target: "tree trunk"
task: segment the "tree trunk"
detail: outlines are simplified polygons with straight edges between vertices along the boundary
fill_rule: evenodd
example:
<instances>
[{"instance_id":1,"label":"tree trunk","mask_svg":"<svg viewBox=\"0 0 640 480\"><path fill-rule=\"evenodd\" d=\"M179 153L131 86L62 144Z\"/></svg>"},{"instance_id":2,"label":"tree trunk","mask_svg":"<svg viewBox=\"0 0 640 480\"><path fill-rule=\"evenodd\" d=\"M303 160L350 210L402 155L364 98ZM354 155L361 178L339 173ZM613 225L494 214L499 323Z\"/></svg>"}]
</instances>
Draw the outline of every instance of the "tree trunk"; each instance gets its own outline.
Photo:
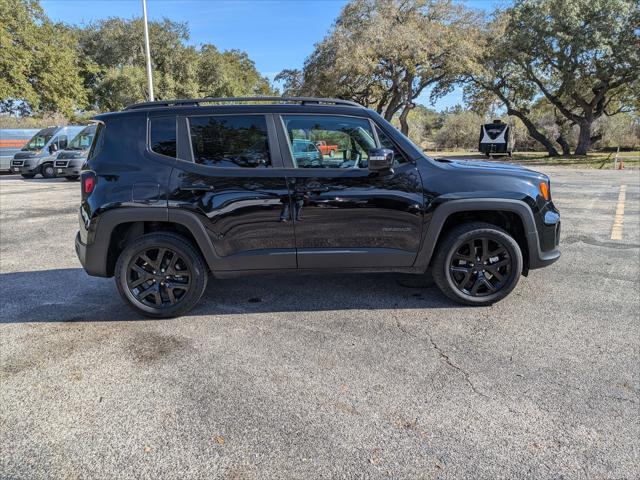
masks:
<instances>
[{"instance_id":1,"label":"tree trunk","mask_svg":"<svg viewBox=\"0 0 640 480\"><path fill-rule=\"evenodd\" d=\"M579 137L578 144L575 150L575 155L587 155L587 152L591 144L591 130L592 122L588 120L585 120L579 123Z\"/></svg>"},{"instance_id":2,"label":"tree trunk","mask_svg":"<svg viewBox=\"0 0 640 480\"><path fill-rule=\"evenodd\" d=\"M406 103L404 107L402 112L399 118L401 127L401 132L406 136L407 136L409 132L408 115L410 111L413 108L411 103Z\"/></svg>"},{"instance_id":3,"label":"tree trunk","mask_svg":"<svg viewBox=\"0 0 640 480\"><path fill-rule=\"evenodd\" d=\"M565 156L569 156L570 154L570 146L561 133L557 138L556 141L562 148L562 155Z\"/></svg>"},{"instance_id":4,"label":"tree trunk","mask_svg":"<svg viewBox=\"0 0 640 480\"><path fill-rule=\"evenodd\" d=\"M559 156L557 149L553 145L551 141L542 133L537 129L533 123L522 111L516 110L512 108L508 108L507 113L514 116L518 117L523 123L526 126L529 133L532 137L544 146L548 153L548 156L552 157L555 156Z\"/></svg>"}]
</instances>

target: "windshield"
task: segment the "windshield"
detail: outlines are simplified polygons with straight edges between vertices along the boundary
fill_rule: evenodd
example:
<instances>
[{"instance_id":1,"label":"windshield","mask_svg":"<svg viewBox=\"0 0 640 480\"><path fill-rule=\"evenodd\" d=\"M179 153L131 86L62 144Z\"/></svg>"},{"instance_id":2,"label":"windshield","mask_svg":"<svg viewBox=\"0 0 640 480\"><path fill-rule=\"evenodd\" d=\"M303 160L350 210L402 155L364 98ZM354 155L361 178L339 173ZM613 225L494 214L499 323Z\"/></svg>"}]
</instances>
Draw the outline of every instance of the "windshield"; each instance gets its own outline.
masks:
<instances>
[{"instance_id":1,"label":"windshield","mask_svg":"<svg viewBox=\"0 0 640 480\"><path fill-rule=\"evenodd\" d=\"M36 134L22 149L22 151L36 151L42 149L49 141L53 136L55 132L55 129L43 129Z\"/></svg>"},{"instance_id":2,"label":"windshield","mask_svg":"<svg viewBox=\"0 0 640 480\"><path fill-rule=\"evenodd\" d=\"M67 150L85 150L89 149L92 143L96 130L96 125L90 125L84 129L71 141L67 147Z\"/></svg>"}]
</instances>

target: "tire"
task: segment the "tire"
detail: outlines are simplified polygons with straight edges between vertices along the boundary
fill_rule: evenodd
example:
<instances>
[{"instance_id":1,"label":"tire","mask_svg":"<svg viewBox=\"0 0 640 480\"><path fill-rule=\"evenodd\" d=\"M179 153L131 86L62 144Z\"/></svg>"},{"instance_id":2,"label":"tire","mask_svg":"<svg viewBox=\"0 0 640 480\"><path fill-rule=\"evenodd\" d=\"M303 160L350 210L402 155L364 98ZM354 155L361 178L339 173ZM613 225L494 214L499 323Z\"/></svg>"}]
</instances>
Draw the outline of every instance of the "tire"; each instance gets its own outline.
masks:
<instances>
[{"instance_id":1,"label":"tire","mask_svg":"<svg viewBox=\"0 0 640 480\"><path fill-rule=\"evenodd\" d=\"M202 257L193 245L182 236L168 233L150 233L139 238L127 246L119 256L115 269L115 280L119 293L123 299L134 311L153 318L169 318L183 315L189 311L198 303L206 288L208 277L208 270ZM161 249L167 249L159 263L158 259ZM143 253L151 263L147 263L140 257ZM172 268L175 254L178 258ZM162 273L162 266L166 267L166 272ZM180 274L169 274L171 270ZM185 277L189 276L189 280L187 285ZM141 282L140 288L134 285ZM145 275L139 275L140 270Z\"/></svg>"},{"instance_id":2,"label":"tire","mask_svg":"<svg viewBox=\"0 0 640 480\"><path fill-rule=\"evenodd\" d=\"M77 181L79 178L79 176L75 175L73 176L65 176L65 179L69 181Z\"/></svg>"},{"instance_id":3,"label":"tire","mask_svg":"<svg viewBox=\"0 0 640 480\"><path fill-rule=\"evenodd\" d=\"M45 163L47 164L43 164L40 170L41 174L42 174L43 178L49 179L51 178L55 178L55 170L53 164L49 163Z\"/></svg>"},{"instance_id":4,"label":"tire","mask_svg":"<svg viewBox=\"0 0 640 480\"><path fill-rule=\"evenodd\" d=\"M480 222L464 223L448 232L438 245L432 268L434 281L446 297L459 303L476 306L488 306L505 298L517 286L523 267L523 256L517 241L506 232L495 225ZM480 256L481 264L477 261Z\"/></svg>"},{"instance_id":5,"label":"tire","mask_svg":"<svg viewBox=\"0 0 640 480\"><path fill-rule=\"evenodd\" d=\"M31 173L27 174L21 174L21 177L27 179L33 179L35 176L35 174Z\"/></svg>"}]
</instances>

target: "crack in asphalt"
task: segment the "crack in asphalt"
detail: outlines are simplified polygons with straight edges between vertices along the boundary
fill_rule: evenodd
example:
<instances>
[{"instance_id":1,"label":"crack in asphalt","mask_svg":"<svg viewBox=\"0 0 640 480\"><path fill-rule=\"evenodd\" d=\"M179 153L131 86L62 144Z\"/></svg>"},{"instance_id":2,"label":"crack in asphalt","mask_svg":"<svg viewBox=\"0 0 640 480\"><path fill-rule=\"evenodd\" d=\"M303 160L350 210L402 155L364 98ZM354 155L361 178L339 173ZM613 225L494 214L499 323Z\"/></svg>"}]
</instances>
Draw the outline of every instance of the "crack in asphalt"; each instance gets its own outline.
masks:
<instances>
[{"instance_id":1,"label":"crack in asphalt","mask_svg":"<svg viewBox=\"0 0 640 480\"><path fill-rule=\"evenodd\" d=\"M465 381L474 393L486 399L492 399L490 397L478 389L471 380L468 372L453 362L449 356L438 346L429 333L427 333L427 339L418 336L407 330L401 323L398 318L394 315L396 327L399 330L404 334L420 340L428 340L433 349L437 351L440 359L444 360L447 365L460 373L463 377Z\"/></svg>"},{"instance_id":2,"label":"crack in asphalt","mask_svg":"<svg viewBox=\"0 0 640 480\"><path fill-rule=\"evenodd\" d=\"M614 241L601 241L591 237L584 235L572 235L566 237L561 240L561 244L567 245L581 242L590 245L594 246L621 249L631 249L640 248L640 244L628 243L622 243Z\"/></svg>"}]
</instances>

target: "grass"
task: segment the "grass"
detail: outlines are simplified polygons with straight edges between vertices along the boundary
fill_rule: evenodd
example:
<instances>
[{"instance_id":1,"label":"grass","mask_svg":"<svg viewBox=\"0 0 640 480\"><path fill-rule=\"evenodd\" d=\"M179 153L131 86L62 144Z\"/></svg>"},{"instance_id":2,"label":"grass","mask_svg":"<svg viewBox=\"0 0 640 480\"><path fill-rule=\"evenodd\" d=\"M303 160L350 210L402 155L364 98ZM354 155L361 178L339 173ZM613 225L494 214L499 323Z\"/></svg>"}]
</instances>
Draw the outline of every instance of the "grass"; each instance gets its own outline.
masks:
<instances>
[{"instance_id":1,"label":"grass","mask_svg":"<svg viewBox=\"0 0 640 480\"><path fill-rule=\"evenodd\" d=\"M556 166L566 166L584 168L607 169L613 169L616 152L591 152L585 156L579 156L573 155L566 157L549 157L542 152L515 152L512 157L498 157L497 160L501 161L518 163L523 165ZM425 153L433 157L453 157L469 159L478 159L485 157L478 152L466 151L430 151ZM624 161L624 168L640 168L640 151L631 151L618 153L618 161Z\"/></svg>"}]
</instances>

